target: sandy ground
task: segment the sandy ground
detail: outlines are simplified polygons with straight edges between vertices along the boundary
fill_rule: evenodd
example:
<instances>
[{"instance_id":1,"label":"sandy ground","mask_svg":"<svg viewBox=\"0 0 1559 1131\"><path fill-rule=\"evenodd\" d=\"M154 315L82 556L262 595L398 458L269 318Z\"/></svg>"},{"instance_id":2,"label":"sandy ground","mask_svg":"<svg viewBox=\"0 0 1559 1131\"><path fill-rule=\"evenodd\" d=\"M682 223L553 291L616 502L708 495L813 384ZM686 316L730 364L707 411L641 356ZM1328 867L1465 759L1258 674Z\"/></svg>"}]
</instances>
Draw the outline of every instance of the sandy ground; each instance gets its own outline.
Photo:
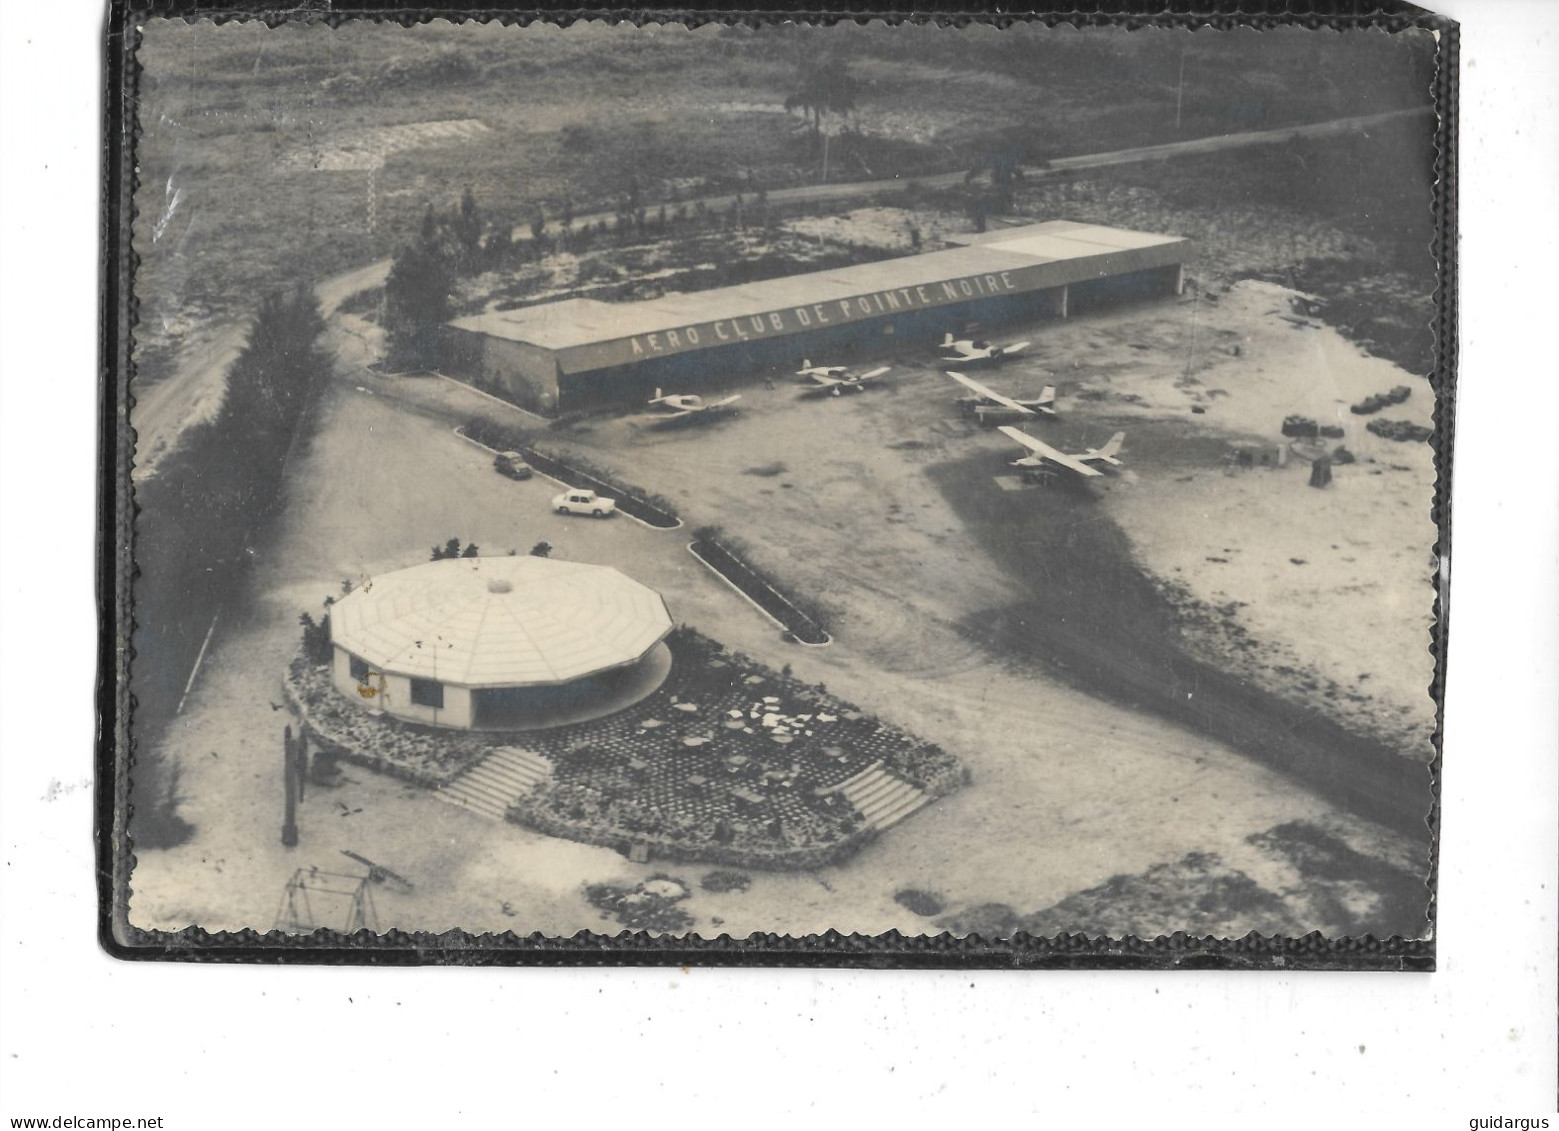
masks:
<instances>
[{"instance_id":1,"label":"sandy ground","mask_svg":"<svg viewBox=\"0 0 1559 1131\"><path fill-rule=\"evenodd\" d=\"M418 146L456 141L476 141L491 132L486 123L476 119L454 119L339 132L306 148L300 147L289 152L280 163L280 168L290 170L335 171L381 169L390 155Z\"/></svg>"},{"instance_id":2,"label":"sandy ground","mask_svg":"<svg viewBox=\"0 0 1559 1131\"><path fill-rule=\"evenodd\" d=\"M1298 315L1293 293L1269 284L1245 281L1226 291L1182 302L1182 320L1124 335L1107 321L1084 320L1039 337L1033 362L1055 371L1065 394L1104 393L1113 414L1157 417L1203 407L1198 426L1262 442L1275 466L1230 474L1220 465L1186 468L1173 475L1133 475L1131 489L1111 495L1111 515L1123 526L1144 568L1216 611L1212 622L1192 632L1193 643L1217 662L1239 664L1252 680L1386 738L1426 761L1432 756L1433 703L1428 692L1434 669L1430 640L1435 528L1430 512L1435 475L1430 445L1390 441L1371 434L1348 406L1400 384L1414 389L1409 399L1376 415L1430 426L1434 399L1428 382L1364 352L1319 320ZM1282 419L1295 413L1346 429L1342 443L1360 462L1334 466L1330 488L1309 489L1309 462L1290 453L1287 467L1275 467ZM1242 656L1228 628L1232 621L1267 647L1261 659ZM1115 364L1121 343L1154 347L1125 368Z\"/></svg>"},{"instance_id":3,"label":"sandy ground","mask_svg":"<svg viewBox=\"0 0 1559 1131\"><path fill-rule=\"evenodd\" d=\"M973 228L961 217L953 217L942 211L931 209L913 209L883 206L857 209L834 215L797 217L783 222L784 229L810 238L879 248L906 255L916 252L910 230L919 230L923 251L938 250L945 235L969 233Z\"/></svg>"},{"instance_id":4,"label":"sandy ground","mask_svg":"<svg viewBox=\"0 0 1559 1131\"><path fill-rule=\"evenodd\" d=\"M657 532L628 521L564 520L548 512L549 482L514 483L493 474L487 454L455 437L451 426L475 412L504 413L474 392L438 379L368 377L376 331L344 315L332 340L343 362L311 451L292 470L288 508L256 570L250 607L219 631L199 684L166 743L181 767L194 839L179 849L141 852L132 883L131 921L142 927L268 928L295 867L341 868L347 848L394 868L417 884L410 894L376 889L381 927L561 933L615 928L583 900L585 882L633 883L662 868L695 883L707 867L660 862L637 867L618 855L472 817L404 784L354 768L341 788L311 793L300 814L301 846L280 847L280 672L297 643L296 615L352 579L424 560L429 546L455 536L501 553L547 539L560 557L616 565L664 592L675 617L774 666L783 666L956 753L972 770L974 784L892 829L848 863L806 874L757 874L746 893L697 893L687 905L699 934L941 929L893 900L904 887L937 893L950 918L996 903L1028 913L1065 904L1098 932L1345 933L1401 927L1384 911L1425 872L1421 849L1224 746L1152 715L1102 701L981 649L958 624L1011 598L1015 581L982 552L925 469L984 449L998 475L1011 442L956 420L951 384L920 355L898 360L886 391L803 401L788 387L745 386L741 414L703 427L660 431L632 414L542 442L579 451L675 501L689 526L718 522L766 567L826 608L836 643L821 650L785 644L773 626L687 554L687 531ZM1191 370L1237 384L1208 342L1217 331L1265 356L1271 342L1325 343L1324 330L1297 328L1256 300L1221 298L1215 316L1203 302L1162 303L1047 327L1034 356L991 375L993 382L1024 393L1055 375L1067 396L1094 387L1109 404L1063 399L1071 436L1110 426L1100 417L1173 412L1207 431L1270 434L1286 411L1304 411L1341 356L1299 351L1236 410L1237 391L1191 418L1173 343L1197 337ZM1102 501L1139 543L1163 538L1161 569L1190 561L1211 533L1165 537L1162 529L1203 522L1185 485L1159 486L1140 474L1120 480ZM1350 499L1370 521L1398 508L1398 494L1344 488L1306 493L1300 471L1228 479L1205 467L1206 491L1237 484L1257 525L1301 499ZM1298 826L1333 838L1375 870L1352 878L1343 898L1316 900L1325 876L1313 859L1274 847L1274 830ZM1255 568L1181 570L1216 592L1261 594L1266 559ZM1263 625L1319 666L1328 655L1299 617L1274 610ZM1354 553L1382 583L1401 565L1379 532ZM1270 415L1258 390L1288 382L1304 402ZM1259 525L1212 539L1254 555L1271 531ZM1157 335L1170 347L1136 352L1130 343ZM1165 400L1160 408L1119 400L1120 392Z\"/></svg>"}]
</instances>

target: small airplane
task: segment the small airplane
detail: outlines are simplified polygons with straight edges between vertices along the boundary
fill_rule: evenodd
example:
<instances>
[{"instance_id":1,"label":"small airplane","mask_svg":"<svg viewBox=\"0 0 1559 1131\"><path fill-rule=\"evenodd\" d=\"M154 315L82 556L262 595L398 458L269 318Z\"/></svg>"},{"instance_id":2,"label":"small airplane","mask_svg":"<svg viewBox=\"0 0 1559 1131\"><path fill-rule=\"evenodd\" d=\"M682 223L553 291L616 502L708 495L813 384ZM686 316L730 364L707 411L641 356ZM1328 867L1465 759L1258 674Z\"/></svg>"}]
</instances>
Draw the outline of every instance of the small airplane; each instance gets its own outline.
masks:
<instances>
[{"instance_id":1,"label":"small airplane","mask_svg":"<svg viewBox=\"0 0 1559 1131\"><path fill-rule=\"evenodd\" d=\"M955 340L951 332L945 334L940 346L942 359L967 365L988 364L997 364L1025 349L1031 343L1026 341L997 346L983 340Z\"/></svg>"},{"instance_id":2,"label":"small airplane","mask_svg":"<svg viewBox=\"0 0 1559 1131\"><path fill-rule=\"evenodd\" d=\"M697 395L663 395L662 390L657 387L654 398L647 402L650 406L658 406L667 412L659 419L670 420L681 419L724 407L741 398L739 393L718 401L707 402Z\"/></svg>"},{"instance_id":3,"label":"small airplane","mask_svg":"<svg viewBox=\"0 0 1559 1131\"><path fill-rule=\"evenodd\" d=\"M861 373L855 373L842 366L812 366L809 360L804 360L802 369L798 370L797 375L811 380L813 384L804 390L804 395L818 394L829 391L836 396L845 390L862 391L866 384L889 372L891 367L885 366Z\"/></svg>"},{"instance_id":4,"label":"small airplane","mask_svg":"<svg viewBox=\"0 0 1559 1131\"><path fill-rule=\"evenodd\" d=\"M1045 386L1037 398L1011 398L998 393L987 386L958 372L945 371L948 376L972 391L975 396L959 398L959 405L972 410L983 424L990 419L1040 415L1055 417L1057 413L1054 406L1056 391L1054 386Z\"/></svg>"},{"instance_id":5,"label":"small airplane","mask_svg":"<svg viewBox=\"0 0 1559 1131\"><path fill-rule=\"evenodd\" d=\"M810 378L818 377L841 378L850 373L847 366L831 366L823 365L813 366L809 359L804 359L802 368L796 372L796 376Z\"/></svg>"},{"instance_id":6,"label":"small airplane","mask_svg":"<svg viewBox=\"0 0 1559 1131\"><path fill-rule=\"evenodd\" d=\"M1117 456L1124 439L1124 432L1116 432L1102 448L1091 448L1079 454L1064 453L1012 426L1002 425L999 430L1028 449L1031 454L1012 461L1012 465L1033 471L1050 472L1064 470L1084 478L1097 477L1103 474L1099 466L1118 467L1122 463Z\"/></svg>"}]
</instances>

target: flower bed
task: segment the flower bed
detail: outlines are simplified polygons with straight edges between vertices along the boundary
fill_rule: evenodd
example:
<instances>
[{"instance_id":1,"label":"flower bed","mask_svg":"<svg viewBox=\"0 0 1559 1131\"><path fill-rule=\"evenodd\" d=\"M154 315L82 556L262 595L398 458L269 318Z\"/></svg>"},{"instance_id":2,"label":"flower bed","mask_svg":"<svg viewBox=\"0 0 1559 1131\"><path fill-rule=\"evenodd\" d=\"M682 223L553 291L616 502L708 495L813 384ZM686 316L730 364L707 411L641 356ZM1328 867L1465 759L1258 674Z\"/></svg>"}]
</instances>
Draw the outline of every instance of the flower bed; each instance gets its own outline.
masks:
<instances>
[{"instance_id":1,"label":"flower bed","mask_svg":"<svg viewBox=\"0 0 1559 1131\"><path fill-rule=\"evenodd\" d=\"M554 774L513 806L510 818L549 833L624 850L638 843L660 856L742 867L786 870L817 867L849 856L873 835L837 787L875 762L933 794L948 793L962 782L963 768L952 755L871 717L822 690L777 673L684 627L667 638L674 657L671 675L655 694L614 717L527 737L527 745L553 762Z\"/></svg>"},{"instance_id":2,"label":"flower bed","mask_svg":"<svg viewBox=\"0 0 1559 1131\"><path fill-rule=\"evenodd\" d=\"M783 626L800 642L813 645L825 645L831 642L830 636L817 622L797 607L756 571L713 538L705 536L689 545L690 551L703 562L719 573Z\"/></svg>"},{"instance_id":3,"label":"flower bed","mask_svg":"<svg viewBox=\"0 0 1559 1131\"><path fill-rule=\"evenodd\" d=\"M434 788L447 784L502 743L485 734L419 726L381 714L375 715L346 699L333 685L328 665L316 665L300 654L290 663L285 682L287 693L317 745L343 758L376 771Z\"/></svg>"},{"instance_id":4,"label":"flower bed","mask_svg":"<svg viewBox=\"0 0 1559 1131\"><path fill-rule=\"evenodd\" d=\"M289 669L286 686L318 744L360 764L432 787L445 785L498 746L519 744L553 764L553 772L510 806L508 818L548 834L625 851L638 844L661 856L744 868L801 869L821 866L849 856L874 835L837 787L876 763L933 795L946 794L963 782L963 768L951 754L891 727L826 692L774 671L683 626L666 638L674 660L666 682L647 698L610 717L520 735L428 728L369 713L334 688L328 668L296 658Z\"/></svg>"}]
</instances>

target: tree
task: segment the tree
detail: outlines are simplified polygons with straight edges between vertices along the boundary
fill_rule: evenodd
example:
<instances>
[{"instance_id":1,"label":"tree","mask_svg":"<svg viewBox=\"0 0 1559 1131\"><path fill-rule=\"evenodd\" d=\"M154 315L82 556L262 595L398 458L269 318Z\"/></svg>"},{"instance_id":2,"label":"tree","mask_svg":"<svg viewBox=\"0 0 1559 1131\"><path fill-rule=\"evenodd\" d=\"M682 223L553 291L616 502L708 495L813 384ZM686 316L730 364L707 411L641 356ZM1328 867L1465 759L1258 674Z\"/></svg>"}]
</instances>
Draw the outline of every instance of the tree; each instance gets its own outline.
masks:
<instances>
[{"instance_id":1,"label":"tree","mask_svg":"<svg viewBox=\"0 0 1559 1131\"><path fill-rule=\"evenodd\" d=\"M479 557L479 547L474 543L468 543L463 551L461 552L460 557L469 559Z\"/></svg>"},{"instance_id":2,"label":"tree","mask_svg":"<svg viewBox=\"0 0 1559 1131\"><path fill-rule=\"evenodd\" d=\"M513 251L513 244L510 225L503 221L496 221L487 237L484 249L484 259L489 269L500 267L509 259Z\"/></svg>"},{"instance_id":3,"label":"tree","mask_svg":"<svg viewBox=\"0 0 1559 1131\"><path fill-rule=\"evenodd\" d=\"M425 241L401 249L395 256L385 285L386 327L392 364L414 367L431 367L437 363L443 325L451 315L451 297L455 280L455 271L438 243Z\"/></svg>"},{"instance_id":4,"label":"tree","mask_svg":"<svg viewBox=\"0 0 1559 1131\"><path fill-rule=\"evenodd\" d=\"M302 650L305 657L309 662L318 665L330 663L332 658L332 646L330 632L330 615L327 611L317 624L309 613L305 612L300 615L299 621L302 628Z\"/></svg>"},{"instance_id":5,"label":"tree","mask_svg":"<svg viewBox=\"0 0 1559 1131\"><path fill-rule=\"evenodd\" d=\"M463 265L469 270L476 266L478 253L480 247L483 224L472 190L468 185L463 193L458 212L452 224L453 234L459 247Z\"/></svg>"},{"instance_id":6,"label":"tree","mask_svg":"<svg viewBox=\"0 0 1559 1131\"><path fill-rule=\"evenodd\" d=\"M329 359L315 344L326 327L313 291L300 284L290 293L272 291L263 296L245 348L229 371L223 409L214 424L223 444L246 447L268 447L279 461L289 445L295 426L320 377L329 372Z\"/></svg>"},{"instance_id":7,"label":"tree","mask_svg":"<svg viewBox=\"0 0 1559 1131\"><path fill-rule=\"evenodd\" d=\"M824 117L829 114L847 115L855 111L860 85L849 73L846 58L837 54L820 56L809 54L803 56L798 67L796 89L783 102L787 113L799 108L810 123L814 143L821 133Z\"/></svg>"},{"instance_id":8,"label":"tree","mask_svg":"<svg viewBox=\"0 0 1559 1131\"><path fill-rule=\"evenodd\" d=\"M552 548L551 544L545 541L539 541L529 550L529 555L544 558L548 558L552 552Z\"/></svg>"},{"instance_id":9,"label":"tree","mask_svg":"<svg viewBox=\"0 0 1559 1131\"><path fill-rule=\"evenodd\" d=\"M995 148L985 153L966 173L964 183L969 184L982 172L989 171L993 192L1000 207L1007 208L1012 204L1015 183L1024 181L1024 173L1021 163L1023 154L1021 146L1015 144Z\"/></svg>"}]
</instances>

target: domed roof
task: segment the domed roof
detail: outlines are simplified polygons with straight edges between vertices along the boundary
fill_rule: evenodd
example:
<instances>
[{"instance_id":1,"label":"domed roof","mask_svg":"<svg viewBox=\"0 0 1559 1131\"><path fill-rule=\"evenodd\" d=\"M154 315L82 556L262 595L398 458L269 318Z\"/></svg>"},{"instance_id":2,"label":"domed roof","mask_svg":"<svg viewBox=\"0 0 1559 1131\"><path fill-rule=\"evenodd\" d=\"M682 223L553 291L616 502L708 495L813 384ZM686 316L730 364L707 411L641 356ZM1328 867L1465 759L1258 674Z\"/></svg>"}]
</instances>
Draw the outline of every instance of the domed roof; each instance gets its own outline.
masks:
<instances>
[{"instance_id":1,"label":"domed roof","mask_svg":"<svg viewBox=\"0 0 1559 1131\"><path fill-rule=\"evenodd\" d=\"M377 576L336 603L331 612L332 640L379 670L473 687L491 687L559 684L638 661L670 632L672 624L661 595L610 567L524 556L440 560Z\"/></svg>"}]
</instances>

